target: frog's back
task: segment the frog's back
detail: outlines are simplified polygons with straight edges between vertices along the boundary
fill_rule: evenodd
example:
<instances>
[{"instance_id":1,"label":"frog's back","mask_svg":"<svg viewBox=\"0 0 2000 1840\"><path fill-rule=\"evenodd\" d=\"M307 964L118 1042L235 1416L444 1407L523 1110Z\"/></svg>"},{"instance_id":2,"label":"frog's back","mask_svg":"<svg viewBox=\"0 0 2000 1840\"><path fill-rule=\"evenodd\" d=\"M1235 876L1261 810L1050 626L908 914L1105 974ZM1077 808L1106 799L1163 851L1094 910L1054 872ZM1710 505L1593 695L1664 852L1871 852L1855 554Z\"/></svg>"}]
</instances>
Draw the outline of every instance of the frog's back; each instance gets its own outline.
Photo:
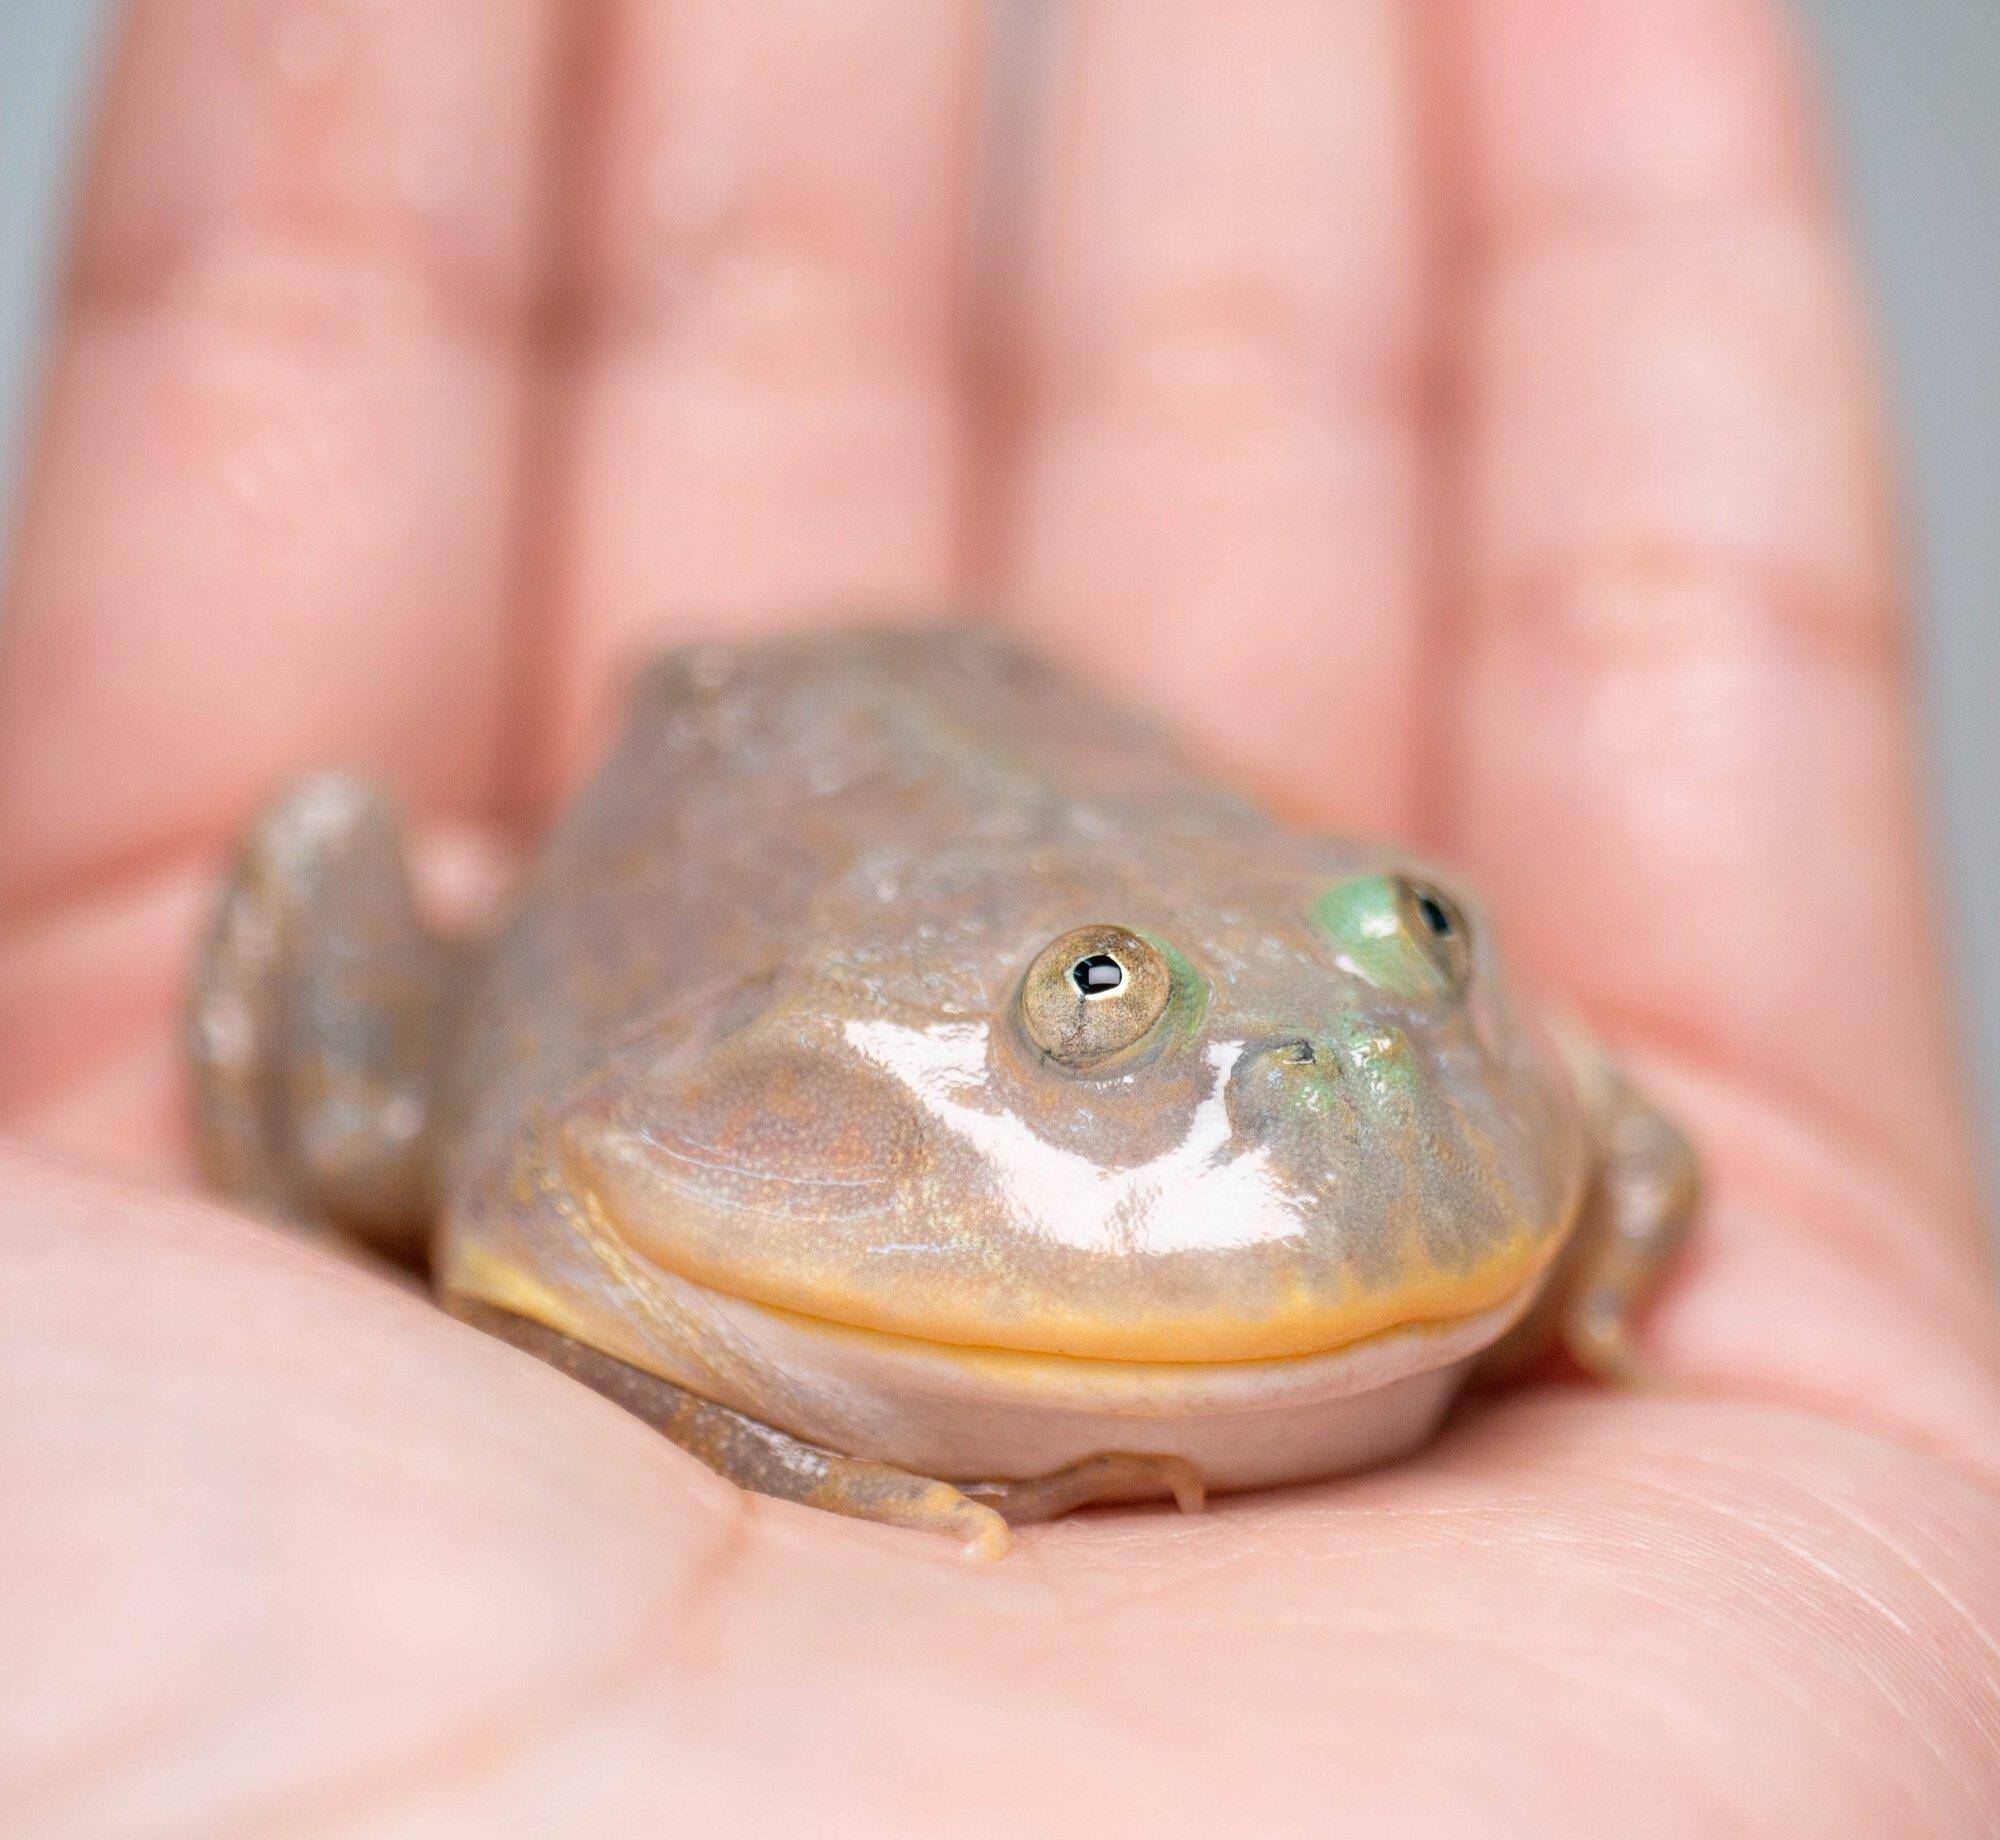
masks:
<instances>
[{"instance_id":1,"label":"frog's back","mask_svg":"<svg viewBox=\"0 0 2000 1840\"><path fill-rule=\"evenodd\" d=\"M641 681L629 732L552 856L566 875L582 865L572 851L614 850L640 840L722 859L769 844L816 845L834 862L905 839L918 851L971 840L1007 844L1062 833L1083 807L1095 808L1127 835L1200 827L1262 826L1262 819L1190 766L1151 724L1093 695L1070 676L992 631L963 627L821 633L774 641L681 648L662 656ZM823 877L824 864L808 870L804 883Z\"/></svg>"}]
</instances>

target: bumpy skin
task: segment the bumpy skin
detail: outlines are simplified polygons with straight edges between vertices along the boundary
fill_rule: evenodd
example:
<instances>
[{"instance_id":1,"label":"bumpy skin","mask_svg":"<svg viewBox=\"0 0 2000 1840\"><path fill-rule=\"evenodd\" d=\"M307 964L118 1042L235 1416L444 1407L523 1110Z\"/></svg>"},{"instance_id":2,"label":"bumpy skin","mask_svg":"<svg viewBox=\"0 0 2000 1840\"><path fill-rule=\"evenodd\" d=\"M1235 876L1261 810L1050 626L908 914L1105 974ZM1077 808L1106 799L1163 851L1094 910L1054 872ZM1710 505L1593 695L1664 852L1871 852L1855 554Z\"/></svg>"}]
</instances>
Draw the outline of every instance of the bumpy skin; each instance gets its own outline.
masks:
<instances>
[{"instance_id":1,"label":"bumpy skin","mask_svg":"<svg viewBox=\"0 0 2000 1840\"><path fill-rule=\"evenodd\" d=\"M1629 1315L1688 1215L1694 1172L1681 1137L1584 1046L1555 1038L1515 1007L1472 903L1392 852L1300 836L1199 777L1152 732L993 636L957 632L845 635L671 654L647 677L623 742L547 843L507 924L470 964L416 922L381 801L343 780L316 780L270 813L244 851L197 988L193 1042L203 1136L223 1186L394 1246L435 1213L434 1278L448 1303L604 1389L747 1486L873 1517L953 1528L992 1551L1002 1523L1102 1499L1286 1481L1381 1459L1421 1439L1475 1365L1517 1362L1556 1333L1591 1367L1627 1369ZM1024 1019L1023 978L1054 939L1110 926L1159 1020L1121 1052L1074 1066Z\"/></svg>"}]
</instances>

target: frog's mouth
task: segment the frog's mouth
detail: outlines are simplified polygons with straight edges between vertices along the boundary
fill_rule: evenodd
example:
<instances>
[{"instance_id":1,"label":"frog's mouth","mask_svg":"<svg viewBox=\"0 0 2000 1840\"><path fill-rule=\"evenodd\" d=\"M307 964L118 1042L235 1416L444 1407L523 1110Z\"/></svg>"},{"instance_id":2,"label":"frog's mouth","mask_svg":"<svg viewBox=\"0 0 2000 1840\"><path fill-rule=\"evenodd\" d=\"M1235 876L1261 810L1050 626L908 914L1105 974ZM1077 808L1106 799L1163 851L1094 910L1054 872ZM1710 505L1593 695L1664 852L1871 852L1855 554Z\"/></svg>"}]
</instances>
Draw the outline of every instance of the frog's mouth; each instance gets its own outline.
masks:
<instances>
[{"instance_id":1,"label":"frog's mouth","mask_svg":"<svg viewBox=\"0 0 2000 1840\"><path fill-rule=\"evenodd\" d=\"M741 1294L676 1270L639 1246L591 1189L573 1187L563 1209L587 1256L581 1267L570 1262L538 1276L472 1238L452 1238L449 1269L439 1274L449 1290L535 1321L620 1360L768 1416L772 1394L795 1398L833 1385L859 1396L917 1396L1146 1417L1230 1412L1365 1393L1421 1374L1454 1368L1484 1351L1520 1319L1541 1289L1540 1272L1496 1301L1457 1313L1401 1322L1315 1349L1273 1356L1124 1359L933 1337L832 1318Z\"/></svg>"},{"instance_id":2,"label":"frog's mouth","mask_svg":"<svg viewBox=\"0 0 2000 1840\"><path fill-rule=\"evenodd\" d=\"M891 1372L1011 1399L1158 1409L1165 1401L1199 1395L1211 1405L1263 1403L1290 1393L1361 1393L1417 1373L1456 1365L1489 1347L1527 1310L1530 1294L1457 1317L1402 1325L1320 1351L1267 1358L1188 1360L1129 1360L944 1341L838 1322L681 1281L677 1284L698 1293L743 1345L802 1356L809 1349L815 1366L831 1363L847 1374Z\"/></svg>"},{"instance_id":3,"label":"frog's mouth","mask_svg":"<svg viewBox=\"0 0 2000 1840\"><path fill-rule=\"evenodd\" d=\"M1309 1480L1404 1453L1434 1428L1466 1367L1519 1317L1527 1297L1454 1320L1395 1328L1336 1349L1275 1359L1189 1362L1111 1360L947 1343L831 1322L714 1290L647 1264L615 1266L612 1286L535 1277L463 1246L444 1279L449 1289L541 1324L610 1356L822 1447L875 1457L921 1474L956 1479L1043 1475L1105 1450L1179 1455L1197 1467L1214 1490Z\"/></svg>"}]
</instances>

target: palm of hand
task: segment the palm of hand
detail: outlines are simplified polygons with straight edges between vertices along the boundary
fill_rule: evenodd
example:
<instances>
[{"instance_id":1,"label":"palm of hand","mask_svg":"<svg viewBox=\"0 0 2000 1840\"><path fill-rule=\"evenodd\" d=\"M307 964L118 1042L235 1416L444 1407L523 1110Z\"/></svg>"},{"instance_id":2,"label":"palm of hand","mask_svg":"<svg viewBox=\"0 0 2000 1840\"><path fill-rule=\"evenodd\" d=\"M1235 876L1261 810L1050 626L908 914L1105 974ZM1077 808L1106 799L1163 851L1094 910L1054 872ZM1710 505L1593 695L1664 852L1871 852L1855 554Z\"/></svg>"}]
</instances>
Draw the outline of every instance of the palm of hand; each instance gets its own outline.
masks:
<instances>
[{"instance_id":1,"label":"palm of hand","mask_svg":"<svg viewBox=\"0 0 2000 1840\"><path fill-rule=\"evenodd\" d=\"M1091 12L1064 54L1035 263L977 349L1025 354L963 389L948 296L971 30L954 9L780 7L749 24L710 4L605 11L569 80L596 86L563 211L545 195L553 4L481 14L436 0L333 36L247 7L140 6L113 103L8 622L0 742L0 1224L9 1300L0 1368L11 1696L1 1807L26 1832L637 1832L767 1813L816 1832L1047 1830L1983 1834L2000 1818L1996 1338L1920 906L1873 453L1833 240L1814 198L1783 50L1749 0L1465 0L1449 48L1409 37L1401 9ZM937 597L966 581L971 557L1048 640L1080 647L1294 802L1343 825L1420 831L1469 865L1531 968L1582 999L1700 1139L1713 1191L1699 1243L1648 1330L1658 1391L1539 1386L1472 1409L1421 1459L1335 1486L1031 1530L1005 1566L970 1572L940 1545L745 1498L563 1378L262 1227L178 1196L171 1006L214 850L273 775L319 756L365 757L441 811L440 860L501 836L571 770L607 669L676 595L709 630L845 592ZM1421 134L1440 69L1467 86L1448 149ZM550 216L576 296L547 305ZM1448 417L1413 372L1452 376Z\"/></svg>"}]
</instances>

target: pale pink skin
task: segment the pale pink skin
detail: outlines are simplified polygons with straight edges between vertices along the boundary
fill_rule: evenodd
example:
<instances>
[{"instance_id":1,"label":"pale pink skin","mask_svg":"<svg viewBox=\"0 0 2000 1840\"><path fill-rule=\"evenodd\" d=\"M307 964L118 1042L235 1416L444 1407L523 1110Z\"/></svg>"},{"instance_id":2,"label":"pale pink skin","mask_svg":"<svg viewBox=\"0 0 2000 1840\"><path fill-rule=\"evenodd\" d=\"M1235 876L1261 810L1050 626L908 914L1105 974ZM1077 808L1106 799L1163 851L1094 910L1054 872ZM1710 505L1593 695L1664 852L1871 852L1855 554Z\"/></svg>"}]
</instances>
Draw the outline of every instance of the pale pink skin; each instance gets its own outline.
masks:
<instances>
[{"instance_id":1,"label":"pale pink skin","mask_svg":"<svg viewBox=\"0 0 2000 1840\"><path fill-rule=\"evenodd\" d=\"M1755 0L1492 0L1094 4L1062 40L1026 282L967 392L953 307L973 30L945 0L630 0L571 71L571 157L550 159L554 0L410 0L367 10L142 4L110 99L6 623L0 742L0 1202L0 1829L51 1836L175 1832L622 1836L789 1819L802 1832L1985 1836L2000 1828L2000 1349L1913 801L1899 603L1866 356L1792 46ZM1517 961L1571 996L1699 1139L1712 1191L1701 1235L1645 1331L1658 1393L1543 1383L1471 1413L1423 1456L1356 1482L1026 1530L1008 1563L972 1571L944 1543L746 1497L565 1377L373 1278L189 1195L172 1078L174 1005L216 851L275 779L326 757L368 765L427 804L462 889L586 752L614 660L661 637L756 627L853 591L909 603L961 588L976 562L1040 636L1114 632L1103 667L1155 699L1240 767L1339 829L1408 832L1488 891ZM524 331L557 221L582 300L560 365Z\"/></svg>"}]
</instances>

